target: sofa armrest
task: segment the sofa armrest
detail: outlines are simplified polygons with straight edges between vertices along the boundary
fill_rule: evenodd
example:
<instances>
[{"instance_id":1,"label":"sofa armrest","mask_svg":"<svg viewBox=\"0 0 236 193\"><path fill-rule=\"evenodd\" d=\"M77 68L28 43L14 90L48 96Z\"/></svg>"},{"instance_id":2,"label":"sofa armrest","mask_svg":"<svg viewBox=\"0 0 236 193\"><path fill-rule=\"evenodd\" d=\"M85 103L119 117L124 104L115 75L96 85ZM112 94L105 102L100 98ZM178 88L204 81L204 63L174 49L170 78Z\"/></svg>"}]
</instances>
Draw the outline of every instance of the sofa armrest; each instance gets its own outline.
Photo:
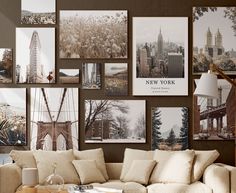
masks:
<instances>
[{"instance_id":1,"label":"sofa armrest","mask_svg":"<svg viewBox=\"0 0 236 193\"><path fill-rule=\"evenodd\" d=\"M203 182L213 190L213 193L230 193L230 174L229 170L223 167L216 164L211 164L213 165L208 166L205 171L203 177Z\"/></svg>"},{"instance_id":2,"label":"sofa armrest","mask_svg":"<svg viewBox=\"0 0 236 193\"><path fill-rule=\"evenodd\" d=\"M0 166L0 193L15 193L15 192L19 186L20 186L22 181L21 176L21 168L15 164L8 164Z\"/></svg>"}]
</instances>

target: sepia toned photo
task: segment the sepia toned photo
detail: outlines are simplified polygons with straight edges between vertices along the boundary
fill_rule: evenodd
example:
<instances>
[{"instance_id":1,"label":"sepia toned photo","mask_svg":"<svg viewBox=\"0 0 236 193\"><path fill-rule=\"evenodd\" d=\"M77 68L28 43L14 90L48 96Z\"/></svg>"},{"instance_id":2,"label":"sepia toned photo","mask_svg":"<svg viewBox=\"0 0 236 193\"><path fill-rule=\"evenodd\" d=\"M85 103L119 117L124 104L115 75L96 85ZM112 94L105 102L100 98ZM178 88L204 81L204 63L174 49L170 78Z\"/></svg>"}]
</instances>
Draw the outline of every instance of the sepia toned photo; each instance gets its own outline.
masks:
<instances>
[{"instance_id":1,"label":"sepia toned photo","mask_svg":"<svg viewBox=\"0 0 236 193\"><path fill-rule=\"evenodd\" d=\"M218 79L218 99L213 99L202 97L194 96L193 106L194 112L194 123L193 140L235 140L235 117L236 109L235 92L235 88L227 81L222 79ZM199 80L195 78L194 85L194 90Z\"/></svg>"},{"instance_id":2,"label":"sepia toned photo","mask_svg":"<svg viewBox=\"0 0 236 193\"><path fill-rule=\"evenodd\" d=\"M85 63L83 64L82 65L82 88L85 89L101 89L101 64L99 63Z\"/></svg>"},{"instance_id":3,"label":"sepia toned photo","mask_svg":"<svg viewBox=\"0 0 236 193\"><path fill-rule=\"evenodd\" d=\"M31 129L31 150L35 150L39 149L46 150L59 150L78 149L79 141L78 142L79 136L79 110L78 98L79 100L78 88L31 88L31 119L30 123Z\"/></svg>"},{"instance_id":4,"label":"sepia toned photo","mask_svg":"<svg viewBox=\"0 0 236 193\"><path fill-rule=\"evenodd\" d=\"M209 64L213 63L227 74L236 74L236 23L235 25L236 17L236 7L194 7L193 10L193 74L200 74L209 71Z\"/></svg>"},{"instance_id":5,"label":"sepia toned photo","mask_svg":"<svg viewBox=\"0 0 236 193\"><path fill-rule=\"evenodd\" d=\"M21 0L21 24L55 24L56 22L56 0Z\"/></svg>"},{"instance_id":6,"label":"sepia toned photo","mask_svg":"<svg viewBox=\"0 0 236 193\"><path fill-rule=\"evenodd\" d=\"M133 21L133 95L187 95L188 93L188 17L134 17Z\"/></svg>"},{"instance_id":7,"label":"sepia toned photo","mask_svg":"<svg viewBox=\"0 0 236 193\"><path fill-rule=\"evenodd\" d=\"M128 95L128 67L127 63L105 63L105 94L108 96L123 96Z\"/></svg>"},{"instance_id":8,"label":"sepia toned photo","mask_svg":"<svg viewBox=\"0 0 236 193\"><path fill-rule=\"evenodd\" d=\"M85 127L84 125L85 133L85 142L88 143L146 143L146 107L145 100L85 100Z\"/></svg>"},{"instance_id":9,"label":"sepia toned photo","mask_svg":"<svg viewBox=\"0 0 236 193\"><path fill-rule=\"evenodd\" d=\"M55 28L16 28L16 83L55 83Z\"/></svg>"},{"instance_id":10,"label":"sepia toned photo","mask_svg":"<svg viewBox=\"0 0 236 193\"><path fill-rule=\"evenodd\" d=\"M27 143L27 136L26 111L26 89L24 88L0 88L0 146L25 146Z\"/></svg>"},{"instance_id":11,"label":"sepia toned photo","mask_svg":"<svg viewBox=\"0 0 236 193\"><path fill-rule=\"evenodd\" d=\"M188 108L186 107L154 107L156 108L152 108L152 150L158 149L163 150L184 150L188 148L188 129L189 125L188 114Z\"/></svg>"},{"instance_id":12,"label":"sepia toned photo","mask_svg":"<svg viewBox=\"0 0 236 193\"><path fill-rule=\"evenodd\" d=\"M59 46L60 58L123 58L127 58L127 30L128 26L127 21L127 11L119 10L106 11L104 10L64 10L60 12L60 44Z\"/></svg>"},{"instance_id":13,"label":"sepia toned photo","mask_svg":"<svg viewBox=\"0 0 236 193\"><path fill-rule=\"evenodd\" d=\"M60 69L59 72L59 82L64 84L69 83L73 84L77 84L79 83L80 71L79 69Z\"/></svg>"},{"instance_id":14,"label":"sepia toned photo","mask_svg":"<svg viewBox=\"0 0 236 193\"><path fill-rule=\"evenodd\" d=\"M0 83L12 83L13 79L13 53L12 49L6 48L0 48Z\"/></svg>"}]
</instances>

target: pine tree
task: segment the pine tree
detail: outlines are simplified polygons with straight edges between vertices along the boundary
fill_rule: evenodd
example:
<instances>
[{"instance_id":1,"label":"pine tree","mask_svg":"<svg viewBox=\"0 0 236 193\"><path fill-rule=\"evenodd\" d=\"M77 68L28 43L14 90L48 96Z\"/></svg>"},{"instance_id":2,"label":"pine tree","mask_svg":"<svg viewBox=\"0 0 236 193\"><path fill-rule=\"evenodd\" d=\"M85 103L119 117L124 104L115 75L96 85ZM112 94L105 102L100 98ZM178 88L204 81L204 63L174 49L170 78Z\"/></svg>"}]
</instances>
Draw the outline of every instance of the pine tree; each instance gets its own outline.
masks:
<instances>
[{"instance_id":1,"label":"pine tree","mask_svg":"<svg viewBox=\"0 0 236 193\"><path fill-rule=\"evenodd\" d=\"M161 137L160 126L162 125L161 118L161 110L160 112L159 108L155 108L153 111L152 118L152 148L153 150L158 148L158 144L160 143L162 139Z\"/></svg>"},{"instance_id":2,"label":"pine tree","mask_svg":"<svg viewBox=\"0 0 236 193\"><path fill-rule=\"evenodd\" d=\"M176 136L174 132L173 128L172 128L167 139L167 142L170 147L173 147L176 143Z\"/></svg>"},{"instance_id":3,"label":"pine tree","mask_svg":"<svg viewBox=\"0 0 236 193\"><path fill-rule=\"evenodd\" d=\"M180 130L180 141L182 145L182 150L184 150L188 148L188 109L187 107L183 107L181 111L182 111L182 126Z\"/></svg>"}]
</instances>

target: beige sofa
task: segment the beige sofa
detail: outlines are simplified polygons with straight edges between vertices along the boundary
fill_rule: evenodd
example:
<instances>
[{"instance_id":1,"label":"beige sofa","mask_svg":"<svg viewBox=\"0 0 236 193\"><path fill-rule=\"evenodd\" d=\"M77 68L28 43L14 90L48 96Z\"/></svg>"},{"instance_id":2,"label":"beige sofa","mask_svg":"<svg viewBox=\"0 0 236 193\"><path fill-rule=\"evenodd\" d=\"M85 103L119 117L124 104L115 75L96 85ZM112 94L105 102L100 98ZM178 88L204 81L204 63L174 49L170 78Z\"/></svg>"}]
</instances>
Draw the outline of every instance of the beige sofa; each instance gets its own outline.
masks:
<instances>
[{"instance_id":1,"label":"beige sofa","mask_svg":"<svg viewBox=\"0 0 236 193\"><path fill-rule=\"evenodd\" d=\"M178 183L157 183L149 181L148 185L143 185L139 183L131 181L126 182L120 180L125 168L129 170L129 161L131 164L131 159L139 160L150 156L151 159L153 159L153 151L146 151L127 149L124 156L124 163L105 163L102 149L98 149L96 150L91 150L83 151L79 152L80 159L90 160L95 159L98 163L100 158L100 165L104 166L103 170L106 170L106 182L102 183L90 183L95 186L99 186L111 188L123 189L125 193L236 193L236 167L234 167L222 164L208 164L207 168L203 169L201 175L203 180L196 180L188 184ZM19 163L23 164L28 164L29 167L35 167L35 160L33 160L33 153L29 151L24 153L22 157L22 153L13 155L18 160L18 166L17 163L8 164L0 166L0 193L15 193L16 191L21 189L22 175L22 167L19 166ZM204 156L197 158L193 164L195 169L199 168L199 160L203 158L204 157L206 158L205 154L210 154L210 152L201 152ZM48 161L50 156L42 157L40 155L41 161ZM156 152L163 155L159 157L163 159L164 155L163 152ZM172 176L178 175L172 170ZM51 155L53 153L46 153L47 155ZM200 154L200 152L194 152L197 154ZM71 184L65 184L66 187ZM177 164L176 167L182 164ZM194 174L193 169L191 173ZM67 155L70 152L66 152ZM70 176L73 173L69 173ZM56 156L54 154L53 158ZM37 160L37 165L39 161ZM45 164L42 166L45 167ZM39 165L38 166L39 171Z\"/></svg>"}]
</instances>

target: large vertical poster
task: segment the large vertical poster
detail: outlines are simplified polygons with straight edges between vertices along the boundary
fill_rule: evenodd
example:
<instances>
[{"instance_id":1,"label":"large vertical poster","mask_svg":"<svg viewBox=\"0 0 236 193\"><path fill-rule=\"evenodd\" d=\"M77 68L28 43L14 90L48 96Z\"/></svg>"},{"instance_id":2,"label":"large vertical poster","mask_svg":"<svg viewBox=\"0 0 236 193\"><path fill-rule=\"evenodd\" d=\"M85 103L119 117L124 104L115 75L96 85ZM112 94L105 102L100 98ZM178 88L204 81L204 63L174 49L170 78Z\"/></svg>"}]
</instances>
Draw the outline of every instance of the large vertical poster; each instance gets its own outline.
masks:
<instances>
[{"instance_id":1,"label":"large vertical poster","mask_svg":"<svg viewBox=\"0 0 236 193\"><path fill-rule=\"evenodd\" d=\"M134 17L133 20L133 95L188 95L188 17Z\"/></svg>"}]
</instances>

